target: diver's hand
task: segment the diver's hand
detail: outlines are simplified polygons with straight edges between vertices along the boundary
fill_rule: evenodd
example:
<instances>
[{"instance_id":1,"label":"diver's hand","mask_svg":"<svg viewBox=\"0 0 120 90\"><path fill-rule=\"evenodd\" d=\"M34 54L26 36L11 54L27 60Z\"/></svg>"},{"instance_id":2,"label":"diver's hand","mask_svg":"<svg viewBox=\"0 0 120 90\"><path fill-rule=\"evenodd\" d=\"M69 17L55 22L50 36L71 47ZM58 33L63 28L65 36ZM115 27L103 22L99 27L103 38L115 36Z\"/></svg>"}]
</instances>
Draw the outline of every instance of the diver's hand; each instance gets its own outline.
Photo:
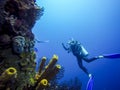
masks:
<instances>
[{"instance_id":1,"label":"diver's hand","mask_svg":"<svg viewBox=\"0 0 120 90\"><path fill-rule=\"evenodd\" d=\"M62 43L63 48L64 47L64 43Z\"/></svg>"},{"instance_id":2,"label":"diver's hand","mask_svg":"<svg viewBox=\"0 0 120 90\"><path fill-rule=\"evenodd\" d=\"M63 47L66 51L66 48L63 42L62 44Z\"/></svg>"},{"instance_id":3,"label":"diver's hand","mask_svg":"<svg viewBox=\"0 0 120 90\"><path fill-rule=\"evenodd\" d=\"M66 51L67 48L64 44L63 42L62 44L63 47Z\"/></svg>"},{"instance_id":4,"label":"diver's hand","mask_svg":"<svg viewBox=\"0 0 120 90\"><path fill-rule=\"evenodd\" d=\"M62 43L62 45L65 50L69 50L70 49L63 44L65 43Z\"/></svg>"},{"instance_id":5,"label":"diver's hand","mask_svg":"<svg viewBox=\"0 0 120 90\"><path fill-rule=\"evenodd\" d=\"M63 42L62 44L63 48L65 49L66 48Z\"/></svg>"}]
</instances>

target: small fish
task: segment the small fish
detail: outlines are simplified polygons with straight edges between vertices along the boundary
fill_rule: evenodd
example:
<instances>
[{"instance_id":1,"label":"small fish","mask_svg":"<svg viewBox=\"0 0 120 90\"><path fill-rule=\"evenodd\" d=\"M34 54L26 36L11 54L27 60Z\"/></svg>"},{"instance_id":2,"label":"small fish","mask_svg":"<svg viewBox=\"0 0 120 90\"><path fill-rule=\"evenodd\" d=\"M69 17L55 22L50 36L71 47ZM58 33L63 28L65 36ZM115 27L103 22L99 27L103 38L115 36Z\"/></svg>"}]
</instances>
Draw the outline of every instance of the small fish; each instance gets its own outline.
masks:
<instances>
[{"instance_id":1,"label":"small fish","mask_svg":"<svg viewBox=\"0 0 120 90\"><path fill-rule=\"evenodd\" d=\"M40 41L36 39L34 40L38 43L48 43L50 41L48 40L44 41Z\"/></svg>"},{"instance_id":2,"label":"small fish","mask_svg":"<svg viewBox=\"0 0 120 90\"><path fill-rule=\"evenodd\" d=\"M38 51L39 50L35 47L34 46L34 50L37 54Z\"/></svg>"}]
</instances>

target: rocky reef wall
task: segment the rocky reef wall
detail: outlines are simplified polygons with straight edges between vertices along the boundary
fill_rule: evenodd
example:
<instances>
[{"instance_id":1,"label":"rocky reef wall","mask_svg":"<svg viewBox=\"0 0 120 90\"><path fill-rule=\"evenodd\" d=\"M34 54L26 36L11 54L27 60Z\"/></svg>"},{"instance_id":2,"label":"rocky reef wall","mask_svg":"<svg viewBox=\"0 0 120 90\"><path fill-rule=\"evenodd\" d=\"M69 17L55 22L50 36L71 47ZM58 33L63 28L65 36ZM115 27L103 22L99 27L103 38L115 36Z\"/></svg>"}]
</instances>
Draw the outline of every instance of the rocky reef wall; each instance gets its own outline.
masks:
<instances>
[{"instance_id":1,"label":"rocky reef wall","mask_svg":"<svg viewBox=\"0 0 120 90\"><path fill-rule=\"evenodd\" d=\"M35 64L36 54L34 51L35 40L33 39L35 38L33 32L32 34L32 29L37 19L38 19L42 16L43 12L43 8L39 7L35 2L34 0L0 0L0 6L1 4L0 11L0 90L28 90L23 88L33 87L34 85L34 78L36 73L35 70L36 62Z\"/></svg>"}]
</instances>

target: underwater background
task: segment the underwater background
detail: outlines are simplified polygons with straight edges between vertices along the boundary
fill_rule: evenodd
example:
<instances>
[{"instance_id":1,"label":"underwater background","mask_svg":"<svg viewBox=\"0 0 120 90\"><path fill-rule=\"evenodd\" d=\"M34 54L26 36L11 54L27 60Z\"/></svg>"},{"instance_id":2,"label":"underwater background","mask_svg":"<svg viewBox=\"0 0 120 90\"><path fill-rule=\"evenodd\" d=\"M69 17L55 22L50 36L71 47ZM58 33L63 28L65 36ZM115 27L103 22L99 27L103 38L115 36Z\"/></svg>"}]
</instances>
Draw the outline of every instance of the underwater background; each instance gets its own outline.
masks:
<instances>
[{"instance_id":1,"label":"underwater background","mask_svg":"<svg viewBox=\"0 0 120 90\"><path fill-rule=\"evenodd\" d=\"M61 43L65 43L72 37L82 43L89 53L89 57L93 57L98 55L105 54L120 53L120 1L118 0L41 0L37 0L37 4L44 7L44 14L41 18L41 19L37 21L33 29L33 33L35 34L35 38L42 41L49 40L49 42L47 43L36 43L36 48L38 49L37 56L39 58L35 59L38 61L40 57L45 56L49 58L51 58L53 54L57 54L59 56L59 60L58 63L62 66L63 66L65 70L64 77L60 80L62 81L60 82L69 80L72 78L77 77L81 80L82 84L82 90L85 90L87 83L87 82L89 78L88 77L78 66L76 58L74 57L72 53L67 53L63 48L61 44ZM88 68L89 72L93 73L94 79L94 83L93 90L120 90L120 59L99 59L95 61L90 63L83 62L84 66Z\"/></svg>"}]
</instances>

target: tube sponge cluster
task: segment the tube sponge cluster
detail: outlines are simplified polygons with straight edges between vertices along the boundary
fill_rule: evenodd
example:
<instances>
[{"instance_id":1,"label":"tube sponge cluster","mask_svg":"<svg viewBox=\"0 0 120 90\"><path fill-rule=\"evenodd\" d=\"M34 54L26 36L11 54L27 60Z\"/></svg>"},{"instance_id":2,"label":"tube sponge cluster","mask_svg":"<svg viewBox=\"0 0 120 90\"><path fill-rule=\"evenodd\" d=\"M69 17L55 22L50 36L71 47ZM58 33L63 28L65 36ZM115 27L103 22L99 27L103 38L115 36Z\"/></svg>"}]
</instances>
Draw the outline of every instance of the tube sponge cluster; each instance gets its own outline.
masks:
<instances>
[{"instance_id":1,"label":"tube sponge cluster","mask_svg":"<svg viewBox=\"0 0 120 90\"><path fill-rule=\"evenodd\" d=\"M53 56L48 64L48 65L45 66L46 58L47 57L43 57L41 60L39 71L36 75L35 80L36 78L37 83L36 84L37 87L36 90L40 90L41 88L45 88L49 87L49 84L47 84L51 81L49 80L52 80L57 73L58 73L61 68L61 66L55 63L58 61L58 56L57 55L53 55ZM40 83L43 81L45 83Z\"/></svg>"},{"instance_id":2,"label":"tube sponge cluster","mask_svg":"<svg viewBox=\"0 0 120 90\"><path fill-rule=\"evenodd\" d=\"M53 55L53 56L49 62L48 65L45 66L46 58L47 57L43 57L41 60L40 66L39 68L39 72L37 72L35 76L30 75L29 78L27 77L28 79L24 79L26 80L27 86L25 83L24 85L24 81L21 79L22 80L24 87L17 88L16 90L32 90L30 89L35 90L42 90L50 87L50 82L58 73L61 68L62 67L58 64L56 64L58 60L58 56L57 55ZM10 86L6 88L5 85L7 85L9 82L9 84L14 81L18 86L18 82L16 81L20 81L20 75L21 76L21 78L25 78L24 74L22 73L20 74L14 67L10 67L4 71L0 76L0 90L2 89L6 89L4 90L8 89L12 90ZM13 83L10 85L14 85L14 89L16 85L15 86ZM19 83L19 86L23 85ZM27 80L30 82L28 83L27 84ZM26 72L26 75L28 74L30 74ZM21 75L22 74L23 74L23 75L22 77Z\"/></svg>"}]
</instances>

